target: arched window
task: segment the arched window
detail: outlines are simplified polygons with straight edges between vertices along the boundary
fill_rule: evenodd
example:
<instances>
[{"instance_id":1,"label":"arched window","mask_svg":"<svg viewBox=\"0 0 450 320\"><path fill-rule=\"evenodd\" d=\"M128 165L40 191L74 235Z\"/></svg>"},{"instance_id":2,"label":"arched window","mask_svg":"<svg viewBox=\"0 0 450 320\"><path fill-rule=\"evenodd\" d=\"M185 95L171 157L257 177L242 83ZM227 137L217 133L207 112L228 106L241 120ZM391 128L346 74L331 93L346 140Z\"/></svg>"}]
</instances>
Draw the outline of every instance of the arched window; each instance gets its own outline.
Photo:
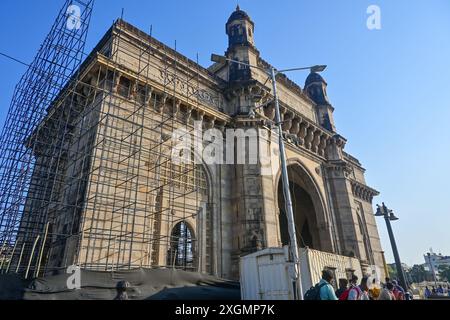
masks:
<instances>
[{"instance_id":1,"label":"arched window","mask_svg":"<svg viewBox=\"0 0 450 320\"><path fill-rule=\"evenodd\" d=\"M360 210L358 210L357 214L359 229L360 229L360 233L362 237L364 248L365 257L368 263L369 262L371 261L370 249L370 246L366 229L360 214Z\"/></svg>"},{"instance_id":2,"label":"arched window","mask_svg":"<svg viewBox=\"0 0 450 320\"><path fill-rule=\"evenodd\" d=\"M167 265L173 267L180 268L186 270L195 269L195 241L192 230L186 222L182 221L175 225L172 231L170 241L170 246L167 257Z\"/></svg>"}]
</instances>

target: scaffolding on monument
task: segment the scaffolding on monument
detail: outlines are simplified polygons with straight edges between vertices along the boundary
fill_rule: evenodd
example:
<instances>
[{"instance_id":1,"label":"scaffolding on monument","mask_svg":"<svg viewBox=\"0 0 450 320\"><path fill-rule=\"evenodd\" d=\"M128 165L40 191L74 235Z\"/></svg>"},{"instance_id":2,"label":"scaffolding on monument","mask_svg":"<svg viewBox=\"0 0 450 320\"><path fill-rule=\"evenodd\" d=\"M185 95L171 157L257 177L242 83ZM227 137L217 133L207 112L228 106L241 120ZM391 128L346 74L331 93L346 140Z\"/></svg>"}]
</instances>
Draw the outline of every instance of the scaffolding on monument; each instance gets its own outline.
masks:
<instances>
[{"instance_id":1,"label":"scaffolding on monument","mask_svg":"<svg viewBox=\"0 0 450 320\"><path fill-rule=\"evenodd\" d=\"M27 277L50 274L74 265L93 270L115 270L137 268L174 267L189 270L211 271L211 238L209 234L212 224L208 206L208 181L205 169L191 158L189 163L176 163L172 160L173 132L181 127L189 135L194 131L194 119L201 120L204 115L194 107L199 105L199 78L177 73L179 55L174 51L143 32L132 30L140 35L138 41L130 43L127 38L132 27L121 19L117 20L99 44L83 62L83 52L93 1L67 1L48 37L30 68L17 86L2 136L0 183L1 200L0 207L0 271L4 273L17 272ZM67 7L75 2L83 9L82 24L77 33L69 33L64 23L67 18ZM156 88L150 79L155 69L162 75L162 81ZM194 90L185 90L181 97L177 86L182 83Z\"/></svg>"}]
</instances>

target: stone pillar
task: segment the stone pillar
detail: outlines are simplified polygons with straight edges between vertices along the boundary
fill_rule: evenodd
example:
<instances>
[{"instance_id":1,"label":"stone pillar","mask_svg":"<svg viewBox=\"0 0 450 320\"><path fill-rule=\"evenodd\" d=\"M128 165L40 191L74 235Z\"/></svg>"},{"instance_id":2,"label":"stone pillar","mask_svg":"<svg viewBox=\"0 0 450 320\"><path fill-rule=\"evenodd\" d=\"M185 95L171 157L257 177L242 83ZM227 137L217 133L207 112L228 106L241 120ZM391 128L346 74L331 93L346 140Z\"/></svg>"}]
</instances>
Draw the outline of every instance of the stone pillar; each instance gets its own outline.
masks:
<instances>
[{"instance_id":1,"label":"stone pillar","mask_svg":"<svg viewBox=\"0 0 450 320\"><path fill-rule=\"evenodd\" d=\"M279 245L276 214L275 192L273 182L273 176L269 175L261 175L261 163L253 164L248 164L248 160L245 164L235 165L235 178L233 182L233 221L233 227L232 232L234 237L233 241L232 264L232 277L237 279L239 275L239 259L243 256L266 247ZM259 138L266 140L270 138L267 128L261 128L262 132L257 130ZM243 127L242 129L250 129L254 130L256 128ZM246 144L246 149L248 154L248 144Z\"/></svg>"}]
</instances>

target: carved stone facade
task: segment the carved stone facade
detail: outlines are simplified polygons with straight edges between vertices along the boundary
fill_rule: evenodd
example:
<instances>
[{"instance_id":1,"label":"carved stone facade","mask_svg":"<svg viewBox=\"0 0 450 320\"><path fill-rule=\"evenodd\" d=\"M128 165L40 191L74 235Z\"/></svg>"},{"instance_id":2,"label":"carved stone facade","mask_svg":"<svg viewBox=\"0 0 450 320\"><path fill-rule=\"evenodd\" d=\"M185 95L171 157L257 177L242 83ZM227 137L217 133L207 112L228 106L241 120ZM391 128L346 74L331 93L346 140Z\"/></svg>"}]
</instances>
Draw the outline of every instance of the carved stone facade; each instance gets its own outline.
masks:
<instances>
[{"instance_id":1,"label":"carved stone facade","mask_svg":"<svg viewBox=\"0 0 450 320\"><path fill-rule=\"evenodd\" d=\"M228 164L202 165L201 171L191 170L193 176L179 176L180 183L168 186L160 181L173 178L174 167L166 167L149 145L170 149L164 142L169 141L171 131L184 126L192 127L195 121L201 121L203 129L216 128L222 132L228 129L258 129L258 138L267 141L270 149L278 149L273 128L275 116L271 84L263 70L227 63L216 63L206 69L120 19L106 35L82 67L83 82L79 89L87 94L97 79L101 79L101 93L88 104L97 106L97 111L84 120L94 128L86 149L93 159L84 177L87 189L79 219L83 222L77 235L51 245L48 265L63 266L62 260L94 268L88 261L100 261L95 268L166 266L175 263L177 252L171 252L169 240L174 231L188 233L195 242L192 246L192 267L199 271L212 273L227 278L238 278L240 257L253 251L287 244L287 228L279 169L272 174L263 174L260 164ZM373 214L372 199L379 193L366 185L363 168L358 160L344 152L346 140L337 133L333 117L334 110L327 97L325 80L318 73L310 73L303 89L281 73L277 78L290 181L299 245L327 252L356 257L366 265L383 269L382 249ZM237 8L226 24L228 39L227 57L264 68L271 66L260 57L254 41L254 25L247 13ZM96 229L116 231L129 228L128 233L119 233L121 238L136 237L126 256L117 251L124 243L105 234L95 234ZM116 176L126 171L128 175L112 187L102 187L112 171ZM167 195L190 185L188 179L198 186L176 198ZM100 154L108 142L121 152ZM117 138L117 131L107 131L113 125L129 133ZM65 217L61 216L53 227L63 229ZM129 171L131 161L137 162L136 170ZM128 150L119 149L126 139ZM101 219L97 217L99 210L104 213ZM108 201L108 193L116 195ZM159 123L159 132L152 123ZM151 219L145 214L151 210ZM161 170L149 172L159 166ZM129 222L130 213L135 219ZM276 168L276 162L268 165ZM114 220L114 214L122 219ZM186 201L190 209L186 212Z\"/></svg>"}]
</instances>

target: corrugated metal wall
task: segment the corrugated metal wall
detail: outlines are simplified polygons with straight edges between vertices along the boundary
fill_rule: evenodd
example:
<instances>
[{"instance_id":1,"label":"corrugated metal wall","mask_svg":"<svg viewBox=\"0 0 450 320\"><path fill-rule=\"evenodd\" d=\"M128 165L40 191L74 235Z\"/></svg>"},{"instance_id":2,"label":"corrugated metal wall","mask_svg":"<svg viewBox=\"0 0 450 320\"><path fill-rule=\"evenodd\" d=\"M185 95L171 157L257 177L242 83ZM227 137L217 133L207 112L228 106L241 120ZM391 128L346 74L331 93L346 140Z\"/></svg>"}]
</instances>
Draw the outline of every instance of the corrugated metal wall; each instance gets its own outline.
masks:
<instances>
[{"instance_id":1,"label":"corrugated metal wall","mask_svg":"<svg viewBox=\"0 0 450 320\"><path fill-rule=\"evenodd\" d=\"M335 270L336 284L339 278L348 278L347 270L348 271L352 270L361 280L362 276L362 272L360 263L358 259L310 249L302 248L300 256L301 273L302 287L304 292L320 281L322 272L326 268L331 268Z\"/></svg>"}]
</instances>

